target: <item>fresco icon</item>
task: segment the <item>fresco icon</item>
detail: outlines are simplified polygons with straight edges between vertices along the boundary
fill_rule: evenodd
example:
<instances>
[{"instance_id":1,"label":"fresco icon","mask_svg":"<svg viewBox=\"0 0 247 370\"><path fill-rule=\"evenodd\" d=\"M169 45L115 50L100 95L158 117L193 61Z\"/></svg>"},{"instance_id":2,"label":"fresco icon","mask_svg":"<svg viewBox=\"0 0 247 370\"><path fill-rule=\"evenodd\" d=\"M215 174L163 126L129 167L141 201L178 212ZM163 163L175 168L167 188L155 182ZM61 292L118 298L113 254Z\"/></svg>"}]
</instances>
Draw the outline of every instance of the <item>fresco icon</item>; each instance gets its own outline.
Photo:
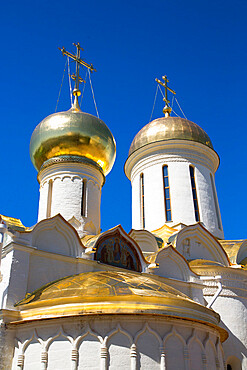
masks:
<instances>
[{"instance_id":1,"label":"fresco icon","mask_svg":"<svg viewBox=\"0 0 247 370\"><path fill-rule=\"evenodd\" d=\"M130 245L127 240L124 239L119 235L115 236L110 236L100 241L99 242L95 256L95 259L103 263L130 270L135 271L141 271L139 258L136 251L134 247Z\"/></svg>"}]
</instances>

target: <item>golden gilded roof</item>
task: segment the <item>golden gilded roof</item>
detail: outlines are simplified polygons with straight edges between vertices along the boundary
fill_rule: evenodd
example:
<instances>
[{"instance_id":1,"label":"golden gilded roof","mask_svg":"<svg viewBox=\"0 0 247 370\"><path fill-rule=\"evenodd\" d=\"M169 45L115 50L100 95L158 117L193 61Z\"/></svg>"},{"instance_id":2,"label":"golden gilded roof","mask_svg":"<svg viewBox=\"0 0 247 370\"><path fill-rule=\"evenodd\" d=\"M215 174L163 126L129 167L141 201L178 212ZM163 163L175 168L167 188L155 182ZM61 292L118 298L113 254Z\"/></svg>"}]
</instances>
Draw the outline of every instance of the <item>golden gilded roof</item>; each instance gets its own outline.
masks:
<instances>
[{"instance_id":1,"label":"golden gilded roof","mask_svg":"<svg viewBox=\"0 0 247 370\"><path fill-rule=\"evenodd\" d=\"M69 110L64 112L55 113L45 118L35 129L32 135L30 143L30 157L36 169L39 170L44 162L52 158L60 156L78 156L86 158L98 164L103 171L105 175L109 173L114 163L116 154L116 146L114 138L111 132L104 122L95 116L82 112L79 107L75 110L73 107Z\"/></svg>"},{"instance_id":2,"label":"golden gilded roof","mask_svg":"<svg viewBox=\"0 0 247 370\"><path fill-rule=\"evenodd\" d=\"M189 265L192 269L197 267L206 266L220 266L225 267L224 265L219 262L209 260L201 259L197 259L189 261L188 260Z\"/></svg>"},{"instance_id":3,"label":"golden gilded roof","mask_svg":"<svg viewBox=\"0 0 247 370\"><path fill-rule=\"evenodd\" d=\"M198 142L207 146L213 149L212 143L209 137L205 131L199 126L195 123L183 118L177 117L163 117L154 120L143 127L137 134L131 144L129 151L129 156L135 151L141 147L154 142L170 140L186 140Z\"/></svg>"},{"instance_id":4,"label":"golden gilded roof","mask_svg":"<svg viewBox=\"0 0 247 370\"><path fill-rule=\"evenodd\" d=\"M163 226L157 229L152 231L152 235L153 233L155 237L156 236L160 237L163 241L164 243L168 242L168 241L170 237L171 236L178 231L178 229L171 227L170 227L165 224Z\"/></svg>"},{"instance_id":5,"label":"golden gilded roof","mask_svg":"<svg viewBox=\"0 0 247 370\"><path fill-rule=\"evenodd\" d=\"M227 254L232 264L237 264L237 258L239 249L246 240L219 240L219 242Z\"/></svg>"},{"instance_id":6,"label":"golden gilded roof","mask_svg":"<svg viewBox=\"0 0 247 370\"><path fill-rule=\"evenodd\" d=\"M95 314L156 314L191 320L201 321L210 325L217 326L219 321L219 315L212 310L195 302L182 293L170 286L160 281L159 277L148 274L141 274L130 272L125 272L99 271L78 274L61 279L46 285L37 290L31 294L27 294L25 298L16 304L20 311L20 320L32 320L44 318L52 318L64 316L69 316Z\"/></svg>"},{"instance_id":7,"label":"golden gilded roof","mask_svg":"<svg viewBox=\"0 0 247 370\"><path fill-rule=\"evenodd\" d=\"M2 215L0 215L0 221L3 220L7 226L12 228L16 230L22 231L27 229L22 223L20 219L15 218Z\"/></svg>"}]
</instances>

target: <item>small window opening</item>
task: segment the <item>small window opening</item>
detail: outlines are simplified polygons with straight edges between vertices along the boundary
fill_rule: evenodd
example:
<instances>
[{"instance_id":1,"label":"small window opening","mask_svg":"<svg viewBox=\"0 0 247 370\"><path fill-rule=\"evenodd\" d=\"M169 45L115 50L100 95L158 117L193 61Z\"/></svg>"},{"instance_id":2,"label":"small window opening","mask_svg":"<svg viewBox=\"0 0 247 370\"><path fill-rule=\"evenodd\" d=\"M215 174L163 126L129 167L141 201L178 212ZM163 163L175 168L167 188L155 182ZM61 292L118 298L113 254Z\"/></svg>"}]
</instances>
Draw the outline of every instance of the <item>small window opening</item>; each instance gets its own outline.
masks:
<instances>
[{"instance_id":1,"label":"small window opening","mask_svg":"<svg viewBox=\"0 0 247 370\"><path fill-rule=\"evenodd\" d=\"M140 183L141 199L141 217L142 227L144 230L145 226L145 220L144 203L144 177L143 172L140 176Z\"/></svg>"},{"instance_id":2,"label":"small window opening","mask_svg":"<svg viewBox=\"0 0 247 370\"><path fill-rule=\"evenodd\" d=\"M166 165L164 166L163 167L163 177L164 195L165 207L166 221L170 221L172 220L171 211L171 207L170 190L169 183L168 170L168 166Z\"/></svg>"},{"instance_id":3,"label":"small window opening","mask_svg":"<svg viewBox=\"0 0 247 370\"><path fill-rule=\"evenodd\" d=\"M212 174L210 172L211 186L212 186L214 202L216 214L218 226L219 229L222 230L220 219L219 209L218 205L216 192L215 185Z\"/></svg>"},{"instance_id":4,"label":"small window opening","mask_svg":"<svg viewBox=\"0 0 247 370\"><path fill-rule=\"evenodd\" d=\"M50 218L51 216L51 211L52 197L52 193L53 183L51 179L50 178L48 185L48 190L47 203L47 207L46 218Z\"/></svg>"},{"instance_id":5,"label":"small window opening","mask_svg":"<svg viewBox=\"0 0 247 370\"><path fill-rule=\"evenodd\" d=\"M85 217L86 215L86 183L87 183L86 179L83 179L82 184L81 201L81 216Z\"/></svg>"},{"instance_id":6,"label":"small window opening","mask_svg":"<svg viewBox=\"0 0 247 370\"><path fill-rule=\"evenodd\" d=\"M196 188L195 180L194 167L190 166L190 175L191 181L192 193L194 206L195 216L196 221L199 222L200 220L199 211L197 195Z\"/></svg>"}]
</instances>

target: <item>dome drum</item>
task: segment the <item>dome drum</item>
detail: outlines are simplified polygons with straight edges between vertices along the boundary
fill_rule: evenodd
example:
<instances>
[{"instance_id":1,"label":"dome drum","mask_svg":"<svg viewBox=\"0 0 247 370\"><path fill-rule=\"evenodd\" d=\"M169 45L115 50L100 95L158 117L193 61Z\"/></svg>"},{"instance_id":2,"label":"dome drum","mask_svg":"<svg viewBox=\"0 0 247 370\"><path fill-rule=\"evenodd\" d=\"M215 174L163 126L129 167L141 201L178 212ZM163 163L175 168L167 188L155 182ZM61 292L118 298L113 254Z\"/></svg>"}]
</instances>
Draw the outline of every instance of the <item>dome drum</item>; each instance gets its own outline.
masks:
<instances>
[{"instance_id":1,"label":"dome drum","mask_svg":"<svg viewBox=\"0 0 247 370\"><path fill-rule=\"evenodd\" d=\"M193 122L177 117L164 117L155 120L143 127L135 137L130 147L129 155L125 163L125 174L131 182L132 190L132 228L137 229L144 228L150 231L158 228L167 223L171 226L180 223L188 225L201 221L212 234L219 238L224 238L214 181L214 175L219 165L219 158L206 132ZM195 212L195 204L199 211ZM193 172L193 179L191 173L191 168ZM166 168L166 175L163 173Z\"/></svg>"},{"instance_id":2,"label":"dome drum","mask_svg":"<svg viewBox=\"0 0 247 370\"><path fill-rule=\"evenodd\" d=\"M42 165L39 172L38 177L41 172L42 171L50 166L57 164L64 163L80 163L88 165L93 167L100 171L105 181L105 177L104 173L102 169L97 163L92 160L88 158L83 156L65 155L60 155L62 156L53 157L45 161Z\"/></svg>"}]
</instances>

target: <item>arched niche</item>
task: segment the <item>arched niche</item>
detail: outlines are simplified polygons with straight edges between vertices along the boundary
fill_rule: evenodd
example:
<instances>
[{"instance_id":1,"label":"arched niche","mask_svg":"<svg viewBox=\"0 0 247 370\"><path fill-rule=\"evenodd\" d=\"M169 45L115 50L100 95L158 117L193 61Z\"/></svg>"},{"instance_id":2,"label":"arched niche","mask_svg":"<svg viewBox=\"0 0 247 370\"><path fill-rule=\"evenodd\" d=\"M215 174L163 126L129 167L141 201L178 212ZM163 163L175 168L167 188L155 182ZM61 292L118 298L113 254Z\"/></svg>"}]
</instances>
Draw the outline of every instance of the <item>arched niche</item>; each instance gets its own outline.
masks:
<instances>
[{"instance_id":1,"label":"arched niche","mask_svg":"<svg viewBox=\"0 0 247 370\"><path fill-rule=\"evenodd\" d=\"M159 249L157 238L150 232L146 230L136 230L132 229L129 234L129 235L132 239L136 241L136 242L139 246L144 254L148 255L152 253L156 253Z\"/></svg>"},{"instance_id":2,"label":"arched niche","mask_svg":"<svg viewBox=\"0 0 247 370\"><path fill-rule=\"evenodd\" d=\"M164 341L165 360L166 368L169 369L176 368L180 370L185 370L184 349L185 342L184 341L182 337L175 332L172 332Z\"/></svg>"},{"instance_id":3,"label":"arched niche","mask_svg":"<svg viewBox=\"0 0 247 370\"><path fill-rule=\"evenodd\" d=\"M40 368L41 358L41 346L39 342L38 342L36 338L33 338L26 348L24 354L24 366L23 370L31 370Z\"/></svg>"},{"instance_id":4,"label":"arched niche","mask_svg":"<svg viewBox=\"0 0 247 370\"><path fill-rule=\"evenodd\" d=\"M161 249L157 254L155 261L159 266L159 270L155 271L154 270L154 274L165 277L185 281L189 281L196 276L191 270L187 262L183 256L171 245L168 246Z\"/></svg>"},{"instance_id":5,"label":"arched niche","mask_svg":"<svg viewBox=\"0 0 247 370\"><path fill-rule=\"evenodd\" d=\"M75 229L59 214L51 218L45 219L36 224L33 230L31 231L32 245L33 246L40 250L52 253L64 255L74 257L80 256L84 252L84 248Z\"/></svg>"},{"instance_id":6,"label":"arched niche","mask_svg":"<svg viewBox=\"0 0 247 370\"><path fill-rule=\"evenodd\" d=\"M155 370L160 370L161 349L162 343L154 333L145 327L144 330L137 336L136 343L138 353L137 364L137 368L148 370L150 369Z\"/></svg>"},{"instance_id":7,"label":"arched niche","mask_svg":"<svg viewBox=\"0 0 247 370\"><path fill-rule=\"evenodd\" d=\"M193 337L188 346L189 352L189 356L190 370L194 370L203 369L203 362L202 360L203 348L202 344L197 337Z\"/></svg>"},{"instance_id":8,"label":"arched niche","mask_svg":"<svg viewBox=\"0 0 247 370\"><path fill-rule=\"evenodd\" d=\"M53 370L70 369L71 367L71 352L72 348L71 344L65 337L61 336L59 336L52 341L48 349L48 365L47 370Z\"/></svg>"},{"instance_id":9,"label":"arched niche","mask_svg":"<svg viewBox=\"0 0 247 370\"><path fill-rule=\"evenodd\" d=\"M229 266L230 262L228 257L225 251L221 245L215 237L199 223L187 226L178 232L176 236L171 236L170 240L179 253L183 255L187 261L188 260L203 259L218 262L225 266Z\"/></svg>"},{"instance_id":10,"label":"arched niche","mask_svg":"<svg viewBox=\"0 0 247 370\"><path fill-rule=\"evenodd\" d=\"M78 349L79 355L78 370L90 370L99 368L100 358L100 343L97 337L89 333L87 335L83 337L81 341Z\"/></svg>"},{"instance_id":11,"label":"arched niche","mask_svg":"<svg viewBox=\"0 0 247 370\"><path fill-rule=\"evenodd\" d=\"M217 370L216 363L216 352L215 347L212 341L210 340L208 340L205 346L205 350L207 363L207 370Z\"/></svg>"},{"instance_id":12,"label":"arched niche","mask_svg":"<svg viewBox=\"0 0 247 370\"><path fill-rule=\"evenodd\" d=\"M96 251L94 255L94 259L103 263L122 268L133 271L141 272L142 268L141 259L144 260L144 259L139 248L135 243L120 227L116 227L116 228L110 231L106 232L99 237L95 245Z\"/></svg>"},{"instance_id":13,"label":"arched niche","mask_svg":"<svg viewBox=\"0 0 247 370\"><path fill-rule=\"evenodd\" d=\"M111 336L108 341L109 359L108 357L109 363L108 362L109 370L114 370L118 368L121 368L121 370L129 370L131 366L130 350L131 344L129 339L126 335L121 332L118 331Z\"/></svg>"}]
</instances>

